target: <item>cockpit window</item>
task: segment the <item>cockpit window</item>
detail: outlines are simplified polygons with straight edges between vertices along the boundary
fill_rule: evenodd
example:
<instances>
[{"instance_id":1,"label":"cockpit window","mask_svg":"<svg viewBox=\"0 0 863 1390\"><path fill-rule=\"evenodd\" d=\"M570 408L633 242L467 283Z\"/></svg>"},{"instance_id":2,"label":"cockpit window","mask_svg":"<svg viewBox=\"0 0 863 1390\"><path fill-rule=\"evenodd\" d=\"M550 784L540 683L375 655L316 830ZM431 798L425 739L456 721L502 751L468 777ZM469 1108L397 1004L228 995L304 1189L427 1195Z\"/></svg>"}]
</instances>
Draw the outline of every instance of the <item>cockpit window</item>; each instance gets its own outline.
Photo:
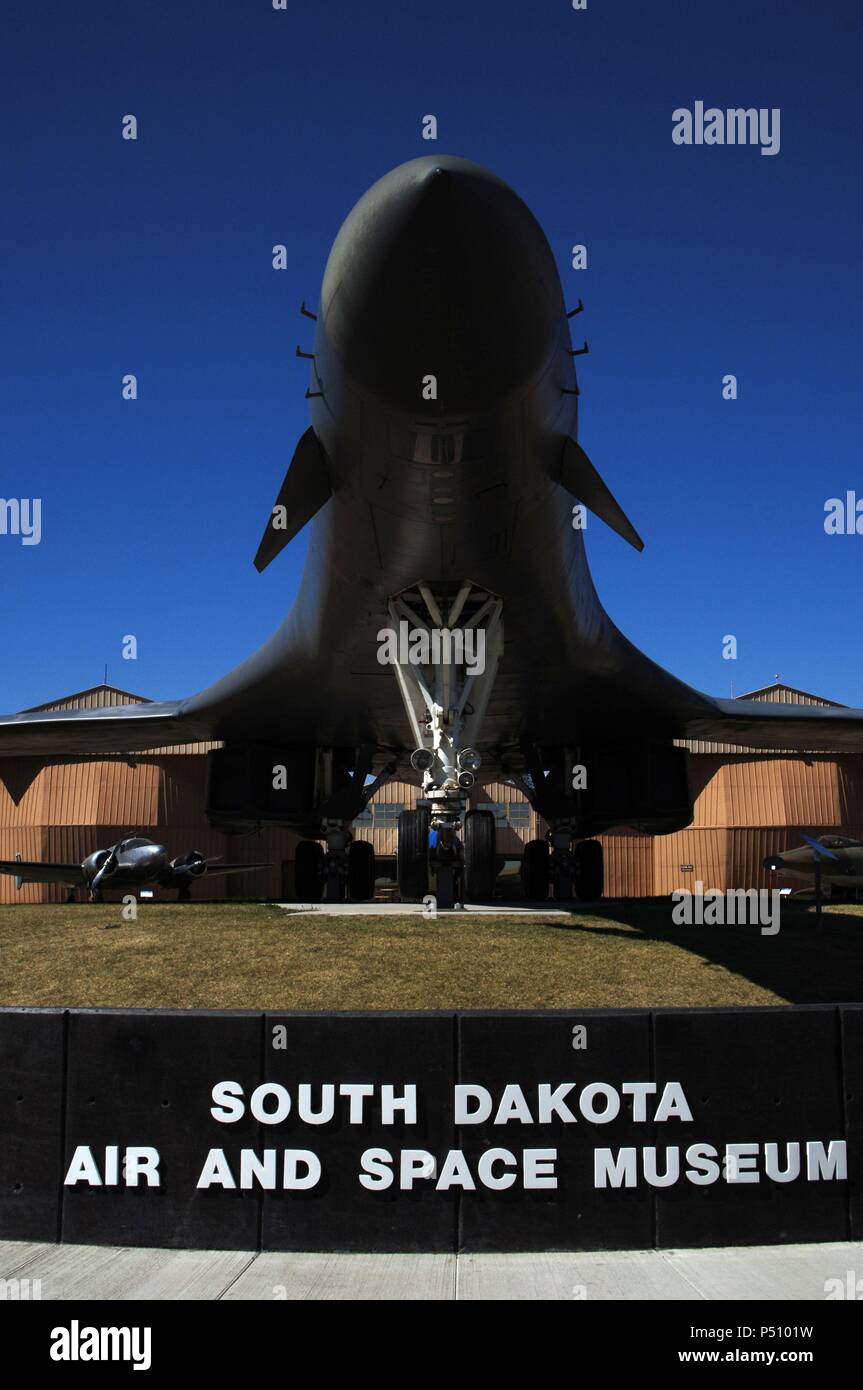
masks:
<instances>
[{"instance_id":1,"label":"cockpit window","mask_svg":"<svg viewBox=\"0 0 863 1390\"><path fill-rule=\"evenodd\" d=\"M390 431L390 448L395 456L416 462L430 464L455 464L481 460L490 456L493 451L493 435L489 428L477 426L467 429L458 424L451 424L436 432L421 428L411 430L393 425Z\"/></svg>"},{"instance_id":2,"label":"cockpit window","mask_svg":"<svg viewBox=\"0 0 863 1390\"><path fill-rule=\"evenodd\" d=\"M840 849L854 847L860 847L863 843L858 840L845 837L825 835L820 838L820 843L827 848L836 849Z\"/></svg>"}]
</instances>

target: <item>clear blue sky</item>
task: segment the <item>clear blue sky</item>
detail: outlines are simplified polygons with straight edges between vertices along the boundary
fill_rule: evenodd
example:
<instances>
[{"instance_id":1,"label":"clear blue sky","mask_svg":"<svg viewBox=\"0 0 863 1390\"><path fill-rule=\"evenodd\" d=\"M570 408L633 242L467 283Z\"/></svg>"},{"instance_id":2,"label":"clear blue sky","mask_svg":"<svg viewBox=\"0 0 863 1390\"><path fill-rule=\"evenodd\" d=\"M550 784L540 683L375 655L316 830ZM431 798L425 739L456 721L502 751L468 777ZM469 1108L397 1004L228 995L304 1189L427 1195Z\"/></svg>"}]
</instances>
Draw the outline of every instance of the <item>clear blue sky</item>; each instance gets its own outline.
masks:
<instances>
[{"instance_id":1,"label":"clear blue sky","mask_svg":"<svg viewBox=\"0 0 863 1390\"><path fill-rule=\"evenodd\" d=\"M37 547L0 535L3 649L0 707L6 713L98 682L107 661L111 682L159 699L189 695L229 669L270 635L290 606L304 554L302 537L261 577L251 560L306 414L306 365L293 357L313 326L297 314L301 298L316 306L325 257L342 220L364 189L396 163L439 150L485 163L522 194L547 231L569 298L587 305L574 330L592 349L581 363L581 440L647 541L640 556L594 522L587 540L598 589L612 618L649 655L697 687L725 696L781 679L850 704L863 705L859 637L863 536L826 537L824 500L863 487L861 385L861 7L853 0L818 5L806 0L592 0L581 14L567 0L290 3L281 13L266 0L5 1L0 79L2 130L1 496L43 499L43 541ZM771 159L753 148L674 146L671 111L700 99L713 106L781 107L781 152ZM568 248L586 242L590 268L572 271ZM439 117L437 146L419 138L425 113ZM139 401L121 401L120 379L137 373ZM739 376L739 400L721 400L723 374ZM738 636L739 660L721 660L723 634ZM271 246L288 245L289 269L271 269ZM138 662L121 660L122 636L139 638ZM120 139L125 113L139 119L137 143Z\"/></svg>"}]
</instances>

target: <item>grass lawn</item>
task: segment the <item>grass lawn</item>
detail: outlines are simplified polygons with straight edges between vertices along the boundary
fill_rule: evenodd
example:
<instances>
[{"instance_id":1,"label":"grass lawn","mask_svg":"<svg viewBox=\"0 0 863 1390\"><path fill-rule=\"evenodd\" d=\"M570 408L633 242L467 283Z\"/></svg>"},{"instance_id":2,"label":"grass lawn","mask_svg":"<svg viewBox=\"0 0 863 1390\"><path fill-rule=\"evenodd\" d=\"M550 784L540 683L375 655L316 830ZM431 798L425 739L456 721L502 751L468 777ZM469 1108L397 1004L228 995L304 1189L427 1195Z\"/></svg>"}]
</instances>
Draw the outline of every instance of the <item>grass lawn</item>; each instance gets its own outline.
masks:
<instances>
[{"instance_id":1,"label":"grass lawn","mask_svg":"<svg viewBox=\"0 0 863 1390\"><path fill-rule=\"evenodd\" d=\"M674 926L668 899L616 901L561 917L539 911L528 916L405 916L392 909L378 915L343 917L296 913L261 904L140 904L137 922L123 922L119 905L0 906L0 1005L284 1009L418 1009L738 1006L863 1000L863 906L835 904L825 908L822 927L816 933L812 906L784 904L779 935L762 937L757 928Z\"/></svg>"}]
</instances>

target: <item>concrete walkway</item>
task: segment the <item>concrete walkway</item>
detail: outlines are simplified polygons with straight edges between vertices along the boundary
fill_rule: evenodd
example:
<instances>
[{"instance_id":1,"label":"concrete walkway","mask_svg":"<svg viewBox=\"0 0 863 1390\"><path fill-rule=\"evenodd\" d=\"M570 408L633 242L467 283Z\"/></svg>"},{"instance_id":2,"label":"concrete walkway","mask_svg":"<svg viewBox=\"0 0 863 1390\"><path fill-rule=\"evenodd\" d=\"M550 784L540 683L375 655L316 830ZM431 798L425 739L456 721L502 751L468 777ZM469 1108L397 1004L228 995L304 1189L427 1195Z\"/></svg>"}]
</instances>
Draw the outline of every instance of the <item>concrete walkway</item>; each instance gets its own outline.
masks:
<instances>
[{"instance_id":1,"label":"concrete walkway","mask_svg":"<svg viewBox=\"0 0 863 1390\"><path fill-rule=\"evenodd\" d=\"M321 903L280 902L273 905L298 914L312 913L341 916L399 916L410 915L423 916L425 909L421 902L396 902L386 901ZM576 910L587 911L596 904L578 902L567 908L559 908L552 899L547 902L519 903L500 902L480 904L464 904L459 909L440 910L440 916L467 915L520 916L541 914L548 916L571 917Z\"/></svg>"},{"instance_id":2,"label":"concrete walkway","mask_svg":"<svg viewBox=\"0 0 863 1390\"><path fill-rule=\"evenodd\" d=\"M836 1279L847 1285L849 1270L863 1277L863 1242L672 1251L450 1255L211 1252L6 1242L0 1245L0 1298L40 1297L44 1300L450 1300L825 1300L825 1281Z\"/></svg>"}]
</instances>

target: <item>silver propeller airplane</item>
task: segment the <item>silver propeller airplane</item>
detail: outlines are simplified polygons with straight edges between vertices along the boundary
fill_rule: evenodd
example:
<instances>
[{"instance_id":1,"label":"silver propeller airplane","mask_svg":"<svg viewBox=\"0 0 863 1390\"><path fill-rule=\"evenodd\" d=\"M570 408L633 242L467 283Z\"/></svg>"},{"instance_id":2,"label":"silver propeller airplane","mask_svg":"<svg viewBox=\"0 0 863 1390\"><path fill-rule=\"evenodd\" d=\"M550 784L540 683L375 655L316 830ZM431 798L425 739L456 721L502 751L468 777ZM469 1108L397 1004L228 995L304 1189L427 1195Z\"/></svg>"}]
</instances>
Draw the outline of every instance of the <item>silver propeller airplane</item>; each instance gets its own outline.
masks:
<instances>
[{"instance_id":1,"label":"silver propeller airplane","mask_svg":"<svg viewBox=\"0 0 863 1390\"><path fill-rule=\"evenodd\" d=\"M21 860L0 861L0 873L15 876L18 889L25 883L60 883L70 886L69 901L74 900L75 888L86 887L91 902L102 901L103 890L130 890L150 886L178 889L179 900L190 899L192 883L206 875L231 875L269 868L270 864L221 864L217 858L207 858L194 850L170 860L167 848L144 837L125 838L107 849L99 849L88 855L80 865Z\"/></svg>"}]
</instances>

